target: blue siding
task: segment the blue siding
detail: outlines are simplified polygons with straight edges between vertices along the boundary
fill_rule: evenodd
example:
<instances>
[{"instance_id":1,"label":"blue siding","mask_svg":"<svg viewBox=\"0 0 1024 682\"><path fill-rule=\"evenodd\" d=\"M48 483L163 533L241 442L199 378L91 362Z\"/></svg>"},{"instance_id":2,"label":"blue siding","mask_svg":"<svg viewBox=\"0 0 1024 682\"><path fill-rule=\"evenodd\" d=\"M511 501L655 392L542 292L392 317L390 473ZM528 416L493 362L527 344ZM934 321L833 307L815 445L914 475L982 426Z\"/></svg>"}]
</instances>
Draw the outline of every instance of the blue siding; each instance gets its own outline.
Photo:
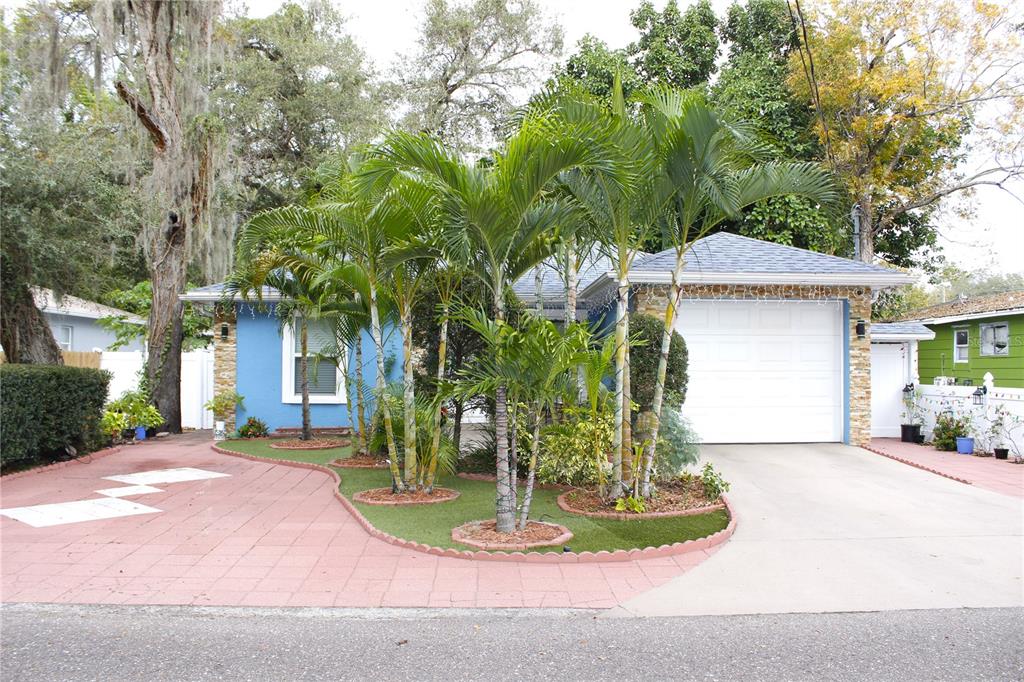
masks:
<instances>
[{"instance_id":1,"label":"blue siding","mask_svg":"<svg viewBox=\"0 0 1024 682\"><path fill-rule=\"evenodd\" d=\"M236 423L241 426L250 415L262 419L272 431L277 428L301 426L301 404L282 403L282 339L279 322L272 312L263 312L246 305L238 305L237 310L237 392L244 397L243 406L236 411ZM355 385L348 385L349 402L339 404L314 404L310 406L313 427L351 426L350 406L354 410ZM384 333L385 363L389 370L389 381L401 381L401 335L395 327L386 327ZM363 381L371 390L376 378L376 361L373 341L369 333L364 333L362 339ZM354 353L349 352L349 376L354 378L355 368Z\"/></svg>"},{"instance_id":2,"label":"blue siding","mask_svg":"<svg viewBox=\"0 0 1024 682\"><path fill-rule=\"evenodd\" d=\"M91 352L95 349L103 351L116 341L116 334L100 326L96 320L78 316L47 312L43 314L55 337L59 339L59 326L66 325L73 327L72 336L71 351ZM144 351L144 345L141 339L135 339L117 350L122 351Z\"/></svg>"}]
</instances>

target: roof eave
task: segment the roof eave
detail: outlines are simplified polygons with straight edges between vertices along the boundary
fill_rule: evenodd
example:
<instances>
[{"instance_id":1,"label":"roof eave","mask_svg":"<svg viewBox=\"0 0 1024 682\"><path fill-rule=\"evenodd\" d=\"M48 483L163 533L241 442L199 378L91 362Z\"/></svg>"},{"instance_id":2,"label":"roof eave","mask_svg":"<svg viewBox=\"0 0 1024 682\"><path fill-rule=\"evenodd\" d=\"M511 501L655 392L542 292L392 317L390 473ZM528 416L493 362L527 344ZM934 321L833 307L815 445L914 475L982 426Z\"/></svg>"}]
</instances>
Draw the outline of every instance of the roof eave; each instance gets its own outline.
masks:
<instances>
[{"instance_id":1,"label":"roof eave","mask_svg":"<svg viewBox=\"0 0 1024 682\"><path fill-rule=\"evenodd\" d=\"M919 333L876 333L872 332L871 337L872 342L892 342L921 341L934 340L935 336L934 331L929 334Z\"/></svg>"},{"instance_id":2,"label":"roof eave","mask_svg":"<svg viewBox=\"0 0 1024 682\"><path fill-rule=\"evenodd\" d=\"M1024 314L1024 307L992 311L964 314L947 316L932 318L923 318L905 321L916 322L927 325L936 324L941 324L979 319L987 319Z\"/></svg>"}]
</instances>

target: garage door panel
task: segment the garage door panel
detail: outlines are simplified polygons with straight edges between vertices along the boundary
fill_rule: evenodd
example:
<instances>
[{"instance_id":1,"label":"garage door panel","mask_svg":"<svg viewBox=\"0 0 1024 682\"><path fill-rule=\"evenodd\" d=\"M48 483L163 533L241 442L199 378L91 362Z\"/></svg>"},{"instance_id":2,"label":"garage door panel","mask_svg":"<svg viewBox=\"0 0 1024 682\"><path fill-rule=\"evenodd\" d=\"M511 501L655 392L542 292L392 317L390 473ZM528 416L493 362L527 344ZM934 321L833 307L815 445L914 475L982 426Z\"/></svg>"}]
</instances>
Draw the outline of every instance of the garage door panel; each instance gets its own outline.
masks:
<instances>
[{"instance_id":1,"label":"garage door panel","mask_svg":"<svg viewBox=\"0 0 1024 682\"><path fill-rule=\"evenodd\" d=\"M690 353L690 385L683 410L704 442L824 442L841 440L843 403L841 374L842 332L840 307L837 302L825 303L750 301L683 301L677 327L686 340Z\"/></svg>"}]
</instances>

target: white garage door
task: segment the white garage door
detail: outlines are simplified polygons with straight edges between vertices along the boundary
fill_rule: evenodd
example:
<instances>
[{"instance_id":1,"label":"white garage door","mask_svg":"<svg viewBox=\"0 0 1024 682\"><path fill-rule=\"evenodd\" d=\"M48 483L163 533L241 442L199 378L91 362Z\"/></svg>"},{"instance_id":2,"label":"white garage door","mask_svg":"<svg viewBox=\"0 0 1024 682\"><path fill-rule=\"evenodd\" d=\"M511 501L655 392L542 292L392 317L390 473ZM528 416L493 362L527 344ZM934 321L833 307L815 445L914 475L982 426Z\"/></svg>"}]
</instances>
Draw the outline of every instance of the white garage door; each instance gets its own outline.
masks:
<instances>
[{"instance_id":1,"label":"white garage door","mask_svg":"<svg viewBox=\"0 0 1024 682\"><path fill-rule=\"evenodd\" d=\"M676 326L686 341L689 352L689 386L683 411L705 443L797 442L837 442L843 440L844 385L842 379L842 306L837 302L713 301L683 301Z\"/></svg>"}]
</instances>

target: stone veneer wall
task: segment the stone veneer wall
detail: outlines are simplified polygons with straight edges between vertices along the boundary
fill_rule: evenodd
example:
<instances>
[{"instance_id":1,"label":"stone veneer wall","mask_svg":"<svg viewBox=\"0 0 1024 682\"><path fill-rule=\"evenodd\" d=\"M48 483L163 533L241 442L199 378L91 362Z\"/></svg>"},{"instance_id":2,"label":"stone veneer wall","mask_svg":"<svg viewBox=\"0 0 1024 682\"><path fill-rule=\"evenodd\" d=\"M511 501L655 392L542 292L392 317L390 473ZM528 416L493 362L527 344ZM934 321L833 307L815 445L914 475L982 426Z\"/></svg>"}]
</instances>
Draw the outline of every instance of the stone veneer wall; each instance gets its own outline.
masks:
<instances>
[{"instance_id":1,"label":"stone veneer wall","mask_svg":"<svg viewBox=\"0 0 1024 682\"><path fill-rule=\"evenodd\" d=\"M214 395L237 390L237 336L236 317L233 311L229 313L218 309L215 314L215 321L213 329L214 335ZM235 412L230 415L225 421L226 431L231 434L236 428ZM224 323L229 326L227 339L223 339L221 335L221 327Z\"/></svg>"},{"instance_id":2,"label":"stone veneer wall","mask_svg":"<svg viewBox=\"0 0 1024 682\"><path fill-rule=\"evenodd\" d=\"M866 287L774 285L684 285L682 295L684 299L809 300L846 299L849 303L849 377L850 403L849 407L850 443L856 445L869 445L871 438L871 399L870 348L871 290ZM666 285L642 285L633 289L634 311L663 317L667 292ZM863 339L856 338L856 322L861 319L868 322L868 332Z\"/></svg>"}]
</instances>

